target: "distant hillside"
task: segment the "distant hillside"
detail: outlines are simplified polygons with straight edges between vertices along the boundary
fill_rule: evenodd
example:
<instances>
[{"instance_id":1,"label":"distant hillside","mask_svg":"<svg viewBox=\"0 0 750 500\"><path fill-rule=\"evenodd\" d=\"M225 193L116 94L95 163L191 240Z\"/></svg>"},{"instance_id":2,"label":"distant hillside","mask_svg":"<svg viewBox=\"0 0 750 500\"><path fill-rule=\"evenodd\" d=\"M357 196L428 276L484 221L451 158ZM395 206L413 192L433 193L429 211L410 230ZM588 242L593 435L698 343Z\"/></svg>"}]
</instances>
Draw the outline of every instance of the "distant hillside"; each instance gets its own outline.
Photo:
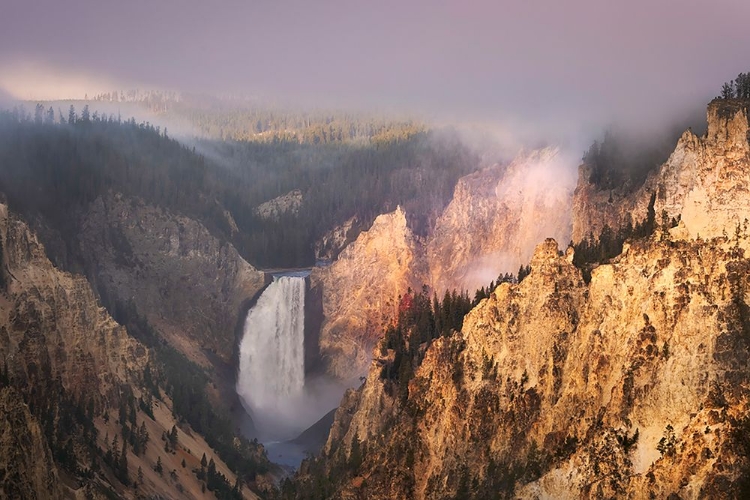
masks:
<instances>
[{"instance_id":1,"label":"distant hillside","mask_svg":"<svg viewBox=\"0 0 750 500\"><path fill-rule=\"evenodd\" d=\"M11 206L26 214L45 217L68 240L71 220L67 214L79 210L109 190L144 199L150 203L199 219L216 235L233 243L247 260L258 267L299 267L313 264L315 243L325 234L356 215L366 228L377 215L401 205L407 209L410 224L417 233L424 234L449 200L457 179L477 167L479 159L450 131L420 131L400 136L379 135L379 142L319 144L280 139L269 142L197 140L192 147L186 147L152 124L136 122L70 105L65 112L42 103L31 112L18 109L0 114L0 159L5 167L0 172L0 188L8 193ZM261 216L254 210L262 203L298 188L304 201L298 213L283 214L271 221Z\"/></svg>"}]
</instances>

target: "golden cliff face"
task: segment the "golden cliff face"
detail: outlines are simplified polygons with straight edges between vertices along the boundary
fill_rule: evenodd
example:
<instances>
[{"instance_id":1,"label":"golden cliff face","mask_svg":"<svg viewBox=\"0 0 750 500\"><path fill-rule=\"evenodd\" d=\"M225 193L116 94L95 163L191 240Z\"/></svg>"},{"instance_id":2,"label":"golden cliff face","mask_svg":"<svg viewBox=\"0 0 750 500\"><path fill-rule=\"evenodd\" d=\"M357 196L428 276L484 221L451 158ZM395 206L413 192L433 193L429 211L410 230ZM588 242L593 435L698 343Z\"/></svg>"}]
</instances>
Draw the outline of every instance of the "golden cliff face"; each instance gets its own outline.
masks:
<instances>
[{"instance_id":1,"label":"golden cliff face","mask_svg":"<svg viewBox=\"0 0 750 500\"><path fill-rule=\"evenodd\" d=\"M343 250L336 261L329 267L314 269L310 278L312 291L322 295L324 321L321 328L319 345L328 373L342 379L348 379L366 371L373 347L380 338L385 326L390 323L397 309L399 296L410 287L416 289L421 288L423 272L418 261L417 246L414 237L407 226L405 214L400 207L394 212L377 217L370 229L360 234L357 240Z\"/></svg>"},{"instance_id":2,"label":"golden cliff face","mask_svg":"<svg viewBox=\"0 0 750 500\"><path fill-rule=\"evenodd\" d=\"M145 317L176 347L197 363L208 364L202 349L212 350L228 362L231 358L234 346L234 328L243 303L255 295L264 285L265 277L246 262L231 244L219 242L199 222L117 195L96 199L81 222L80 246L87 254L88 275L97 279L97 288L122 304L132 303L140 316Z\"/></svg>"},{"instance_id":3,"label":"golden cliff face","mask_svg":"<svg viewBox=\"0 0 750 500\"><path fill-rule=\"evenodd\" d=\"M349 475L336 486L336 498L529 498L740 498L750 485L750 448L748 444L750 383L750 232L743 219L750 214L750 162L746 108L724 102L710 104L708 134L701 139L686 131L669 160L634 195L606 200L612 210L600 212L613 228L624 221L626 213L644 212L654 192L656 216L681 217L681 224L669 230L659 228L651 237L625 244L621 255L594 269L588 285L573 263L572 248L563 254L550 238L537 247L531 260L532 273L519 284L502 284L466 316L461 331L420 348L425 354L408 383L408 396L394 381L382 378L382 367L391 362L392 350L374 358L366 383L358 391L348 393L336 417L322 461L329 474L343 470ZM579 183L574 210L580 235L592 230L598 192L585 192L587 177Z\"/></svg>"},{"instance_id":4,"label":"golden cliff face","mask_svg":"<svg viewBox=\"0 0 750 500\"><path fill-rule=\"evenodd\" d=\"M730 497L737 491L721 489L736 482L746 459L740 456L733 435L737 420L743 419L749 392L750 326L746 312L750 298L750 264L735 242L719 239L710 242L660 241L656 239L632 245L614 263L596 268L589 286L567 256L561 256L553 239L540 245L533 256L531 275L518 285L503 284L467 316L461 333L434 341L409 384L408 402L401 407L395 402L375 360L366 383L349 405L349 417L340 411L326 449L349 449L355 434L367 450L359 474L367 483L365 490L347 483L340 495L360 494L365 498L453 498L466 480L474 496L493 491L522 498L649 498L678 493L681 498ZM666 435L663 456L658 442Z\"/></svg>"},{"instance_id":5,"label":"golden cliff face","mask_svg":"<svg viewBox=\"0 0 750 500\"><path fill-rule=\"evenodd\" d=\"M680 216L689 237L714 237L733 233L739 224L743 226L750 213L750 143L748 139L748 112L746 103L716 100L709 105L707 114L708 128L706 135L700 138L688 130L682 135L669 159L648 177L644 185L636 192L626 195L618 191L600 191L590 183L586 166L581 167L573 204L573 241L579 241L591 234L598 235L606 222L611 228L620 228L630 218L634 224L644 219L652 193L656 195L654 207L658 223L664 212L670 219Z\"/></svg>"},{"instance_id":6,"label":"golden cliff face","mask_svg":"<svg viewBox=\"0 0 750 500\"><path fill-rule=\"evenodd\" d=\"M675 151L650 184L651 190L657 194L655 206L657 217L664 211L671 217L681 214L683 223L690 237L715 237L727 233L731 234L750 217L750 143L748 139L748 113L746 105L716 101L708 107L708 129L706 137L700 138L688 131L681 138Z\"/></svg>"}]
</instances>

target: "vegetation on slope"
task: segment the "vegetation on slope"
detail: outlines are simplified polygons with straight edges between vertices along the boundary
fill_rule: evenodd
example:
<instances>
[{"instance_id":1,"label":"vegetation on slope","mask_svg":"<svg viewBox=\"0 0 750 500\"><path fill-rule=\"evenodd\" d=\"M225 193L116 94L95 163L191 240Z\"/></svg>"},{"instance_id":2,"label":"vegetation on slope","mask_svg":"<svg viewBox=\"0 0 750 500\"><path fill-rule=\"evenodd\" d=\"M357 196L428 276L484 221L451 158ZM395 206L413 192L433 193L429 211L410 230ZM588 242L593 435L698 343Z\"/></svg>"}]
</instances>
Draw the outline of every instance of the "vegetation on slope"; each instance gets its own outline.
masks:
<instances>
[{"instance_id":1,"label":"vegetation on slope","mask_svg":"<svg viewBox=\"0 0 750 500\"><path fill-rule=\"evenodd\" d=\"M361 143L301 143L296 140L214 142L202 139L189 148L179 144L158 127L89 112L85 106L80 115L71 104L67 117L39 104L33 115L19 108L0 114L0 189L8 194L11 207L27 216L40 215L59 231L68 244L75 229L74 213L110 189L198 219L221 239L231 241L247 260L258 267L300 267L314 264L314 242L329 230L356 215L366 228L376 216L401 205L406 209L412 229L419 234L425 234L449 200L457 179L477 167L478 159L460 141L455 133L394 128L397 132L377 135L382 138ZM265 219L254 211L258 204L298 188L303 192L303 205L298 214L284 214L274 219Z\"/></svg>"}]
</instances>

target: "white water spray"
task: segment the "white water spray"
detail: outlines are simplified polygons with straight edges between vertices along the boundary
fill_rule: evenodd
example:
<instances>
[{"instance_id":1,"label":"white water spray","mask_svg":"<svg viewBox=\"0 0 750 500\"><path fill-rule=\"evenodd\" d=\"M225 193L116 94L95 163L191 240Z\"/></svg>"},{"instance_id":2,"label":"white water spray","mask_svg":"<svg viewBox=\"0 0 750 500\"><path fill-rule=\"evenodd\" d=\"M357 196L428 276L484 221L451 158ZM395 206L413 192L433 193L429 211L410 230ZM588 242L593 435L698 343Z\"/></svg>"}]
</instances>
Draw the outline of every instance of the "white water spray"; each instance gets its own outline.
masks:
<instances>
[{"instance_id":1,"label":"white water spray","mask_svg":"<svg viewBox=\"0 0 750 500\"><path fill-rule=\"evenodd\" d=\"M305 277L282 276L275 278L263 293L256 304L248 313L240 346L239 370L236 390L243 403L253 418L258 429L272 438L285 438L284 434L299 427L299 412L293 411L296 404L303 395L305 381L304 358L304 311Z\"/></svg>"}]
</instances>

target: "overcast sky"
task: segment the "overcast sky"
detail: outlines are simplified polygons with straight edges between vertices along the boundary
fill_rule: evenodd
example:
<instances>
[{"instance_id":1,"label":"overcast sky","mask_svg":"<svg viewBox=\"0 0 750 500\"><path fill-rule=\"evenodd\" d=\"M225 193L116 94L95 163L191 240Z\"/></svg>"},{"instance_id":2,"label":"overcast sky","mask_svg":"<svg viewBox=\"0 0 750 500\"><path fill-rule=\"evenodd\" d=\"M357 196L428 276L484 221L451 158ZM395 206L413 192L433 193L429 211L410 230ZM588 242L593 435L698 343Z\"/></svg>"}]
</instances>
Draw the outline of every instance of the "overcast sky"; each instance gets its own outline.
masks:
<instances>
[{"instance_id":1,"label":"overcast sky","mask_svg":"<svg viewBox=\"0 0 750 500\"><path fill-rule=\"evenodd\" d=\"M83 89L149 87L217 93L242 93L322 106L358 107L423 112L444 119L502 120L517 119L525 123L577 127L618 118L648 122L715 96L722 82L750 68L750 0L608 0L320 1L90 0L3 0L0 6L0 84L12 94L25 98L47 97L51 89L70 95Z\"/></svg>"}]
</instances>

